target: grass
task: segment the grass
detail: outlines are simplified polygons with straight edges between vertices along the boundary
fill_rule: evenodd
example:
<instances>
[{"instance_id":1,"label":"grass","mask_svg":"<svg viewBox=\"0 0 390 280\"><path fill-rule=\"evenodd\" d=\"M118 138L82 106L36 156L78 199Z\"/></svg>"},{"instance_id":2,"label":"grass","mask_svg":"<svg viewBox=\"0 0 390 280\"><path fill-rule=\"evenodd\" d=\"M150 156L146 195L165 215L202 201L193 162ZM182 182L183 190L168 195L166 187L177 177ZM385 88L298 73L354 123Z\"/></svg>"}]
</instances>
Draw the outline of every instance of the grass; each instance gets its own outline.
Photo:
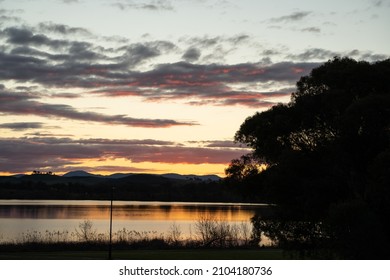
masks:
<instances>
[{"instance_id":1,"label":"grass","mask_svg":"<svg viewBox=\"0 0 390 280\"><path fill-rule=\"evenodd\" d=\"M128 250L112 251L112 259L125 260L273 260L284 259L285 257L282 250L278 249L182 249L160 250ZM108 259L108 251L52 251L48 252L38 251L20 251L18 252L0 252L0 259L15 260L89 260L101 260Z\"/></svg>"},{"instance_id":2,"label":"grass","mask_svg":"<svg viewBox=\"0 0 390 280\"><path fill-rule=\"evenodd\" d=\"M285 256L282 251L275 248L259 248L250 238L250 229L243 224L231 226L225 223L204 216L195 224L196 234L193 239L185 239L181 234L180 228L174 225L165 236L156 232L141 232L123 229L113 234L112 253L112 259L147 260L208 260L283 259ZM30 231L23 233L20 240L0 243L0 259L13 259L26 260L39 259L48 260L52 259L57 260L108 259L108 236L104 234L98 234L89 220L80 223L76 232L60 231Z\"/></svg>"}]
</instances>

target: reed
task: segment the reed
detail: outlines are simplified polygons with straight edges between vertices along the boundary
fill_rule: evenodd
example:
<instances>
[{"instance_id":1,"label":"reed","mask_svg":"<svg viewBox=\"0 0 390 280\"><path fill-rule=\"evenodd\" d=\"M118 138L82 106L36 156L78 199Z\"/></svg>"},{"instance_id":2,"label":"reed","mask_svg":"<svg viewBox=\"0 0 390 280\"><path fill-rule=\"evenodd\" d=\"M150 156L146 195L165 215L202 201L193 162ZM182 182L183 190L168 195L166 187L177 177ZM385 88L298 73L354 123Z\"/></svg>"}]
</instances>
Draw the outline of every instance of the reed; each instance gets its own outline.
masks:
<instances>
[{"instance_id":1,"label":"reed","mask_svg":"<svg viewBox=\"0 0 390 280\"><path fill-rule=\"evenodd\" d=\"M167 249L190 248L250 248L252 243L250 237L250 229L248 225L243 223L239 225L230 225L222 221L219 221L210 217L200 217L193 227L195 228L195 233L186 238L182 233L181 227L173 223L167 233L162 233L155 231L139 231L123 228L113 233L112 242L114 249ZM7 249L18 249L27 248L40 250L57 249L68 249L83 248L94 249L105 248L109 242L109 233L98 233L94 227L92 221L86 220L79 224L78 228L71 232L66 230L60 231L55 230L51 231L29 231L22 233L20 237L13 240L4 240L0 238L0 248Z\"/></svg>"}]
</instances>

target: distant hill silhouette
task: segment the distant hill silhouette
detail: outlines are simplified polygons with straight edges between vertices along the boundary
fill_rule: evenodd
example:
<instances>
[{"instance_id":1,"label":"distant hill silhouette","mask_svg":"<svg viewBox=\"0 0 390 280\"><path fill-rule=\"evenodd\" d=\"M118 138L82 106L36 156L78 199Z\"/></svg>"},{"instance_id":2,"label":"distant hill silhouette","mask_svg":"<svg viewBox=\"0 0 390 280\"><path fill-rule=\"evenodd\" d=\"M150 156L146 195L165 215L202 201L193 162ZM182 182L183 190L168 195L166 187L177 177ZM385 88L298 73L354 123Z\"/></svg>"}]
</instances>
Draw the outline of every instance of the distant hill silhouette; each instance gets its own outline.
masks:
<instances>
[{"instance_id":1,"label":"distant hill silhouette","mask_svg":"<svg viewBox=\"0 0 390 280\"><path fill-rule=\"evenodd\" d=\"M215 175L206 175L202 176L194 175L184 175L172 173L158 175L152 174L115 173L107 176L94 174L81 170L77 170L66 173L62 176L42 173L20 176L0 176L0 198L5 199L98 199L110 199L111 188L115 189L114 193L115 199L123 200L170 201L223 201L230 202L239 201L243 198L236 193L231 187L227 187L223 182L222 178Z\"/></svg>"},{"instance_id":2,"label":"distant hill silhouette","mask_svg":"<svg viewBox=\"0 0 390 280\"><path fill-rule=\"evenodd\" d=\"M67 173L62 176L63 177L101 177L103 176L99 175L92 174L82 170L75 170L77 171L72 171Z\"/></svg>"},{"instance_id":3,"label":"distant hill silhouette","mask_svg":"<svg viewBox=\"0 0 390 280\"><path fill-rule=\"evenodd\" d=\"M166 178L182 180L192 180L209 181L218 181L222 178L216 175L184 175L173 173L169 173L160 175Z\"/></svg>"},{"instance_id":4,"label":"distant hill silhouette","mask_svg":"<svg viewBox=\"0 0 390 280\"><path fill-rule=\"evenodd\" d=\"M61 177L94 177L114 179L122 179L131 176L151 175L149 176L142 176L145 178L154 178L152 176L164 177L165 178L179 180L204 181L217 181L221 180L221 177L214 175L196 175L192 174L188 175L184 175L175 173L170 173L158 175L152 174L146 174L138 173L140 174L130 173L116 173L109 175L104 176L104 175L93 174L82 170L77 170L66 173ZM143 177L138 177L141 178Z\"/></svg>"}]
</instances>

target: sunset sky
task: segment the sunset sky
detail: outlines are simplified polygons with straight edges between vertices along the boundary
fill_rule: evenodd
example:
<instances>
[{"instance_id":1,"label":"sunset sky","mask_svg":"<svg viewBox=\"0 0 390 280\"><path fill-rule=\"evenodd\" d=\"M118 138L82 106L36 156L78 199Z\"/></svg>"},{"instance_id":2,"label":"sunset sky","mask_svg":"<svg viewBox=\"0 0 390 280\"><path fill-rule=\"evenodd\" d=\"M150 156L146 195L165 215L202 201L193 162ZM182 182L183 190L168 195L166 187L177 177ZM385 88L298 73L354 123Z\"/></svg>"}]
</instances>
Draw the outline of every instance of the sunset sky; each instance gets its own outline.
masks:
<instances>
[{"instance_id":1,"label":"sunset sky","mask_svg":"<svg viewBox=\"0 0 390 280\"><path fill-rule=\"evenodd\" d=\"M297 80L315 67L336 56L348 56L360 60L374 61L390 58L390 0L297 0L293 1L229 0L0 0L0 174L30 173L34 170L52 171L58 174L80 169L97 174L126 173L153 173L214 174L222 176L230 160L248 152L246 148L233 143L234 134L246 118L277 103L288 102Z\"/></svg>"}]
</instances>

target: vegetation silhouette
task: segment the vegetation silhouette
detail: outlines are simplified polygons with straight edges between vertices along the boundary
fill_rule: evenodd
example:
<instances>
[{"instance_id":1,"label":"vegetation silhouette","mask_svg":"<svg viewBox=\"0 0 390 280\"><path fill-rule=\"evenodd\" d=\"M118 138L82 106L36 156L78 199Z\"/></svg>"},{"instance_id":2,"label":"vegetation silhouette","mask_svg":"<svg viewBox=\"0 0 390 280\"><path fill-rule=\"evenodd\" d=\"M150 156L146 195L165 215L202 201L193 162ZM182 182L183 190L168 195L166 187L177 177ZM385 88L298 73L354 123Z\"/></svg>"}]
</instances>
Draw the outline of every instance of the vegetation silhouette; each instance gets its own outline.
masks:
<instances>
[{"instance_id":1,"label":"vegetation silhouette","mask_svg":"<svg viewBox=\"0 0 390 280\"><path fill-rule=\"evenodd\" d=\"M316 68L307 76L302 77L297 83L297 88L288 104L280 104L247 118L236 133L235 140L244 144L253 149L251 153L239 159L234 159L226 170L227 180L231 185L241 184L243 194L260 197L267 201L278 205L272 217L253 216L252 222L258 233L263 233L271 237L281 247L317 255L320 258L377 259L390 258L390 146L390 59L373 63L345 58L335 58Z\"/></svg>"},{"instance_id":2,"label":"vegetation silhouette","mask_svg":"<svg viewBox=\"0 0 390 280\"><path fill-rule=\"evenodd\" d=\"M215 202L242 202L243 198L237 191L224 184L224 182L208 180L204 181L198 180L188 180L169 178L157 175L143 174L137 174L122 178L76 177L68 177L43 174L37 175L28 175L17 178L10 176L0 176L0 197L4 199L55 199L78 200L111 200L111 187L115 185L115 196L123 200L158 201L182 201Z\"/></svg>"},{"instance_id":3,"label":"vegetation silhouette","mask_svg":"<svg viewBox=\"0 0 390 280\"><path fill-rule=\"evenodd\" d=\"M183 236L179 225L173 224L168 232L164 233L153 231L139 231L123 228L113 233L112 246L116 255L121 252L131 250L166 250L170 251L175 250L186 251L190 253L194 250L206 250L210 249L223 250L246 250L257 251L257 244L253 243L250 233L250 229L246 224L236 225L230 225L211 216L199 217L194 226L196 230L194 234L190 236ZM98 233L91 220L85 220L73 231L56 230L52 231L47 230L43 232L39 231L29 231L22 233L21 238L8 241L0 241L0 259L10 256L15 256L16 253L23 253L16 257L22 259L30 258L36 253L53 252L52 257L60 259L65 252L74 253L78 251L89 251L94 252L101 251L107 251L109 244L109 237L108 233ZM236 258L232 254L229 258ZM73 258L77 258L76 254Z\"/></svg>"}]
</instances>

